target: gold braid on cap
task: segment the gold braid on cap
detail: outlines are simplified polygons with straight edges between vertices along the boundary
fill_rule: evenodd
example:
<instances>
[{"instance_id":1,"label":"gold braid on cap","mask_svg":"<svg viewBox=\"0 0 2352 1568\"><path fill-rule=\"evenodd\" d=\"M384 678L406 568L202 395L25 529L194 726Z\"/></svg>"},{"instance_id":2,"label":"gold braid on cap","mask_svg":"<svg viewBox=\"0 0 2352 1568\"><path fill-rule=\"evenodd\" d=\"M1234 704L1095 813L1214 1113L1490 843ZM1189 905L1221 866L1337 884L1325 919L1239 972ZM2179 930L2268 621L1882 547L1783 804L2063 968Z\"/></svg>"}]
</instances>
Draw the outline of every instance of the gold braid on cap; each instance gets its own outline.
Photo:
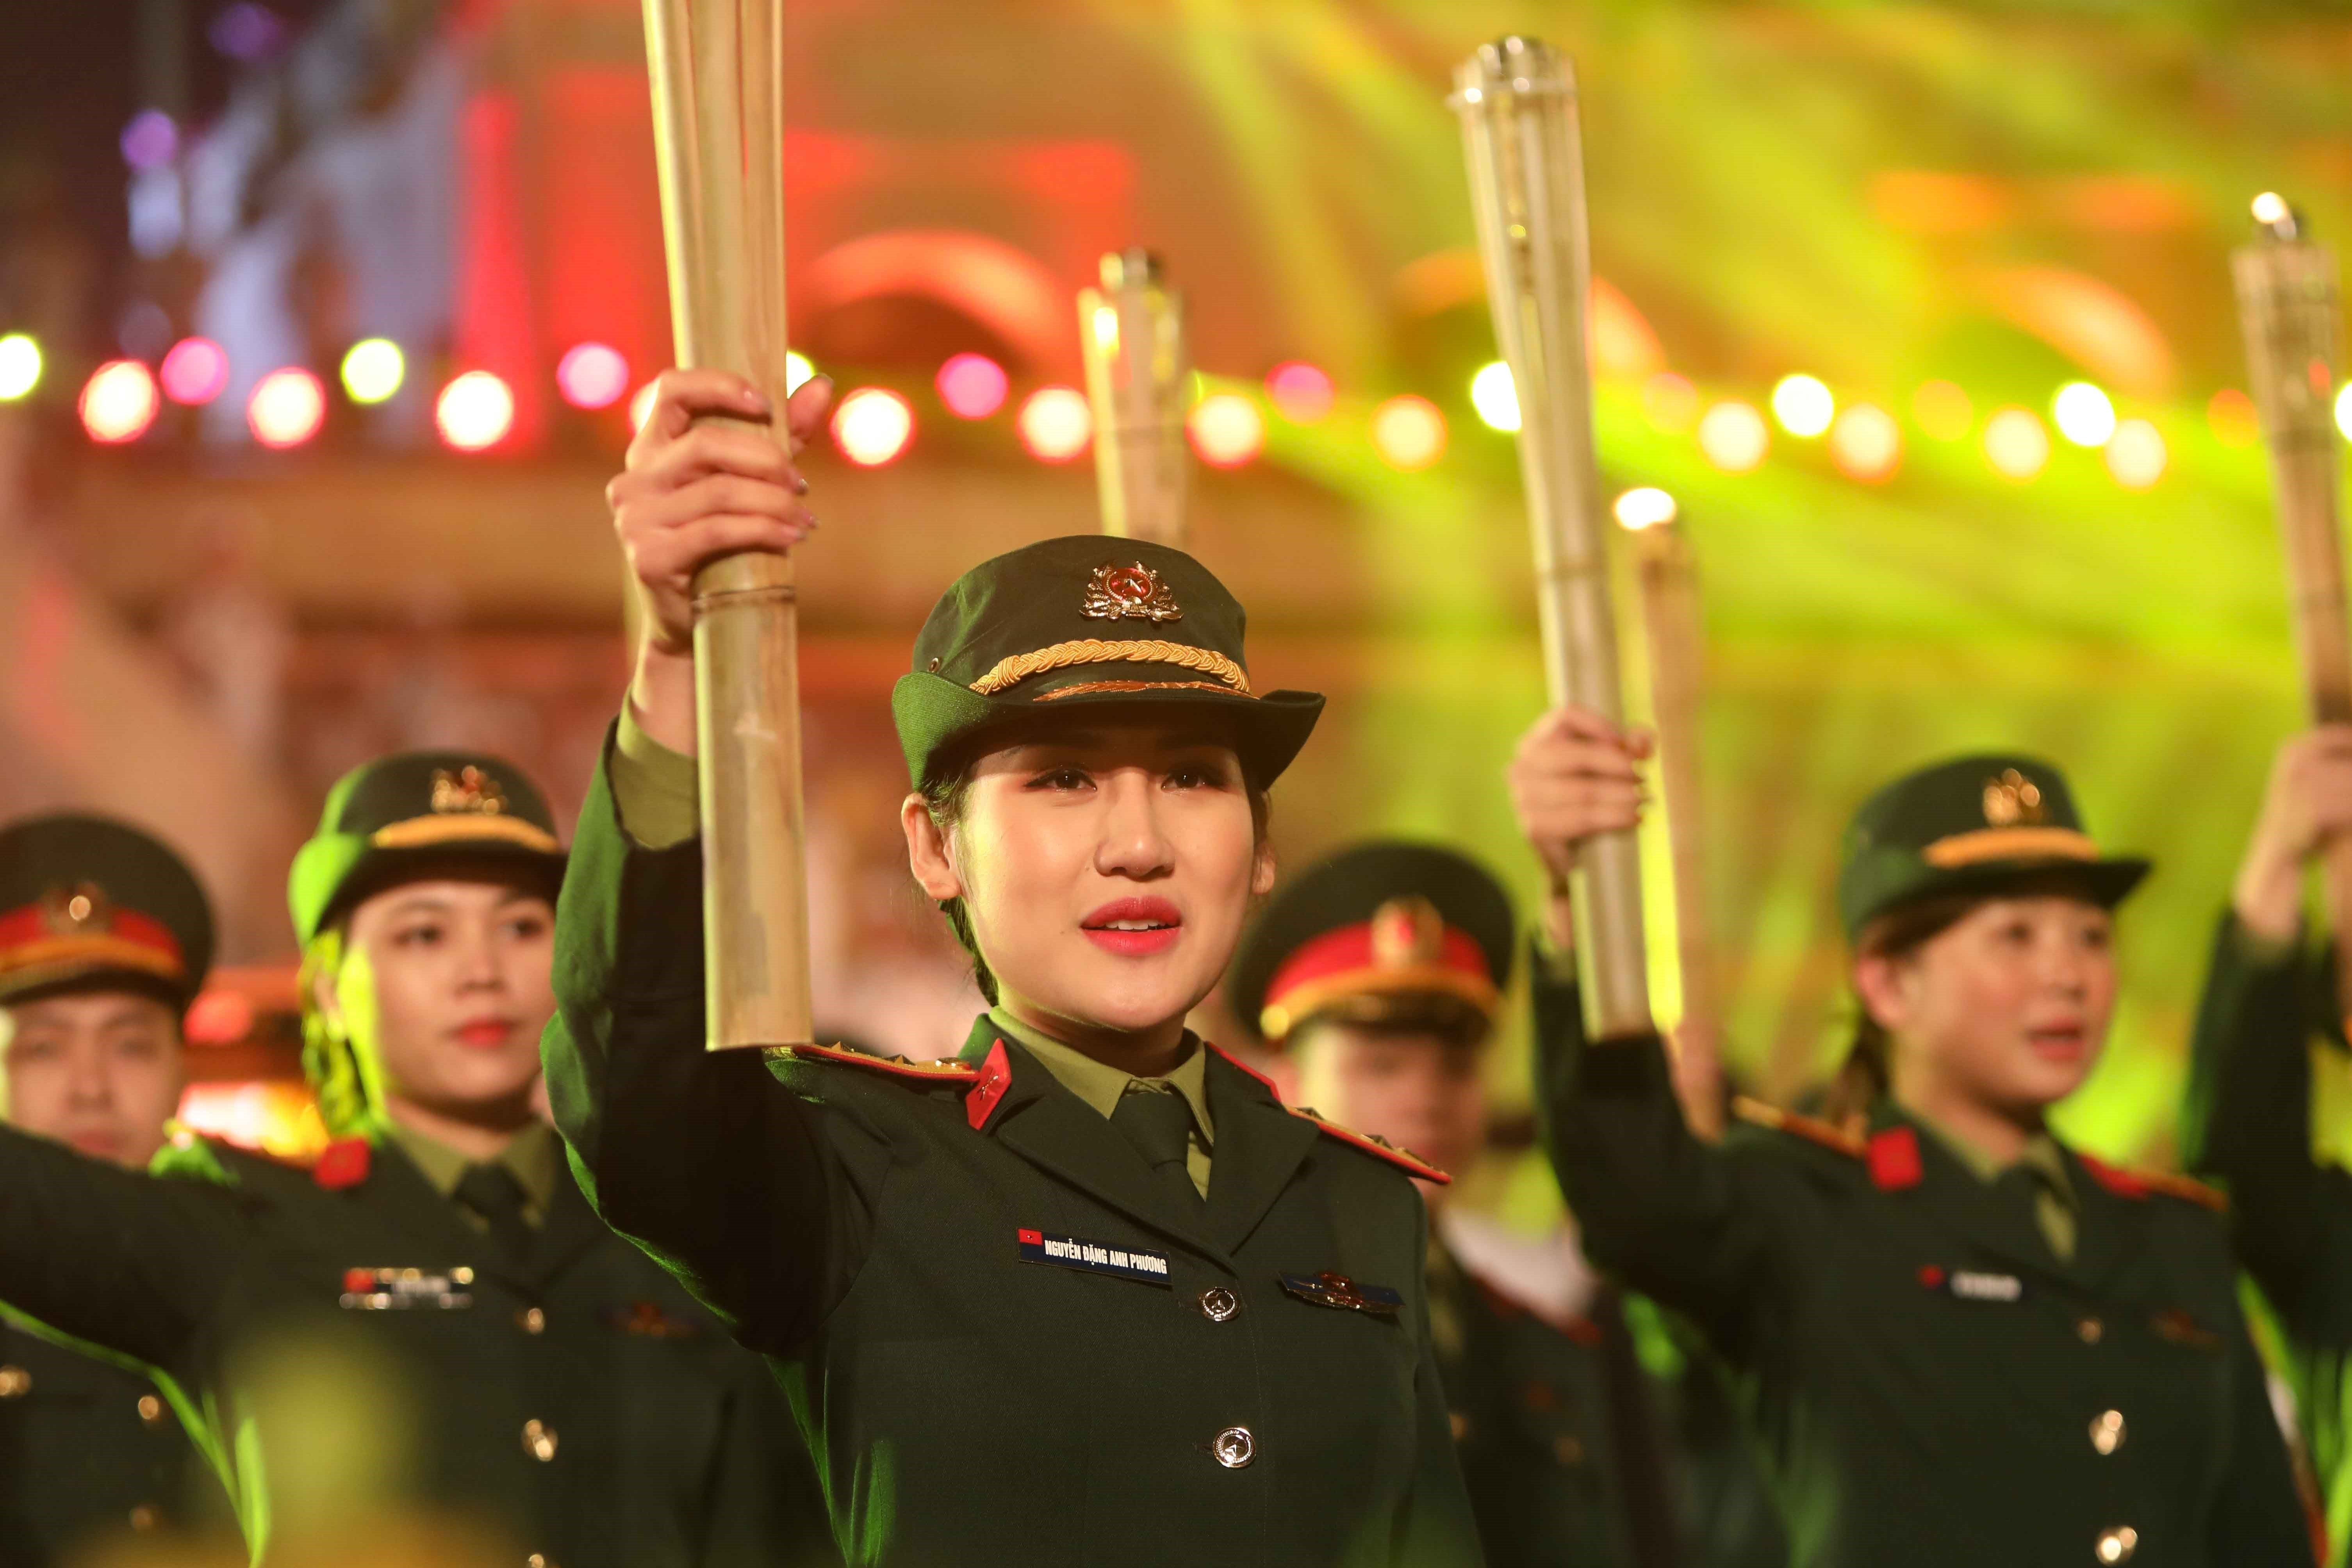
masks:
<instances>
[{"instance_id":1,"label":"gold braid on cap","mask_svg":"<svg viewBox=\"0 0 2352 1568\"><path fill-rule=\"evenodd\" d=\"M1245 672L1234 661L1212 649L1156 639L1125 640L1079 639L1003 658L971 685L970 689L983 696L994 695L1034 675L1066 667L1109 662L1164 663L1207 673L1240 695L1252 695Z\"/></svg>"}]
</instances>

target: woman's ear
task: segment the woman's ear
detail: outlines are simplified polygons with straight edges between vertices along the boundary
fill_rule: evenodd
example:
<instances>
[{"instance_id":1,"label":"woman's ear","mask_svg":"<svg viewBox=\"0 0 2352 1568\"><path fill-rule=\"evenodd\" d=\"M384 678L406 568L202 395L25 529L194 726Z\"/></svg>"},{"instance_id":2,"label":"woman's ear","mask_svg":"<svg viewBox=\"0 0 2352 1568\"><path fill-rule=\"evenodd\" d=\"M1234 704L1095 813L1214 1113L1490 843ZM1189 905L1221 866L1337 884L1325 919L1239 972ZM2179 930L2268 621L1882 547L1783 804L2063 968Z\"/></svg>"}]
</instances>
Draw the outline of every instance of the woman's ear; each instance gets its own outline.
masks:
<instances>
[{"instance_id":1,"label":"woman's ear","mask_svg":"<svg viewBox=\"0 0 2352 1568\"><path fill-rule=\"evenodd\" d=\"M1261 838L1255 848L1251 882L1251 892L1254 897L1263 897L1271 892L1276 880L1277 867L1275 854L1270 838Z\"/></svg>"},{"instance_id":2,"label":"woman's ear","mask_svg":"<svg viewBox=\"0 0 2352 1568\"><path fill-rule=\"evenodd\" d=\"M1890 1034L1899 1033L1907 1021L1910 1000L1906 965L1900 960L1875 953L1867 953L1856 959L1853 973L1853 984L1862 1005L1872 1020Z\"/></svg>"},{"instance_id":3,"label":"woman's ear","mask_svg":"<svg viewBox=\"0 0 2352 1568\"><path fill-rule=\"evenodd\" d=\"M963 898L965 890L954 866L944 835L932 816L923 795L919 792L909 792L901 802L901 824L908 846L910 871L927 896L936 903Z\"/></svg>"}]
</instances>

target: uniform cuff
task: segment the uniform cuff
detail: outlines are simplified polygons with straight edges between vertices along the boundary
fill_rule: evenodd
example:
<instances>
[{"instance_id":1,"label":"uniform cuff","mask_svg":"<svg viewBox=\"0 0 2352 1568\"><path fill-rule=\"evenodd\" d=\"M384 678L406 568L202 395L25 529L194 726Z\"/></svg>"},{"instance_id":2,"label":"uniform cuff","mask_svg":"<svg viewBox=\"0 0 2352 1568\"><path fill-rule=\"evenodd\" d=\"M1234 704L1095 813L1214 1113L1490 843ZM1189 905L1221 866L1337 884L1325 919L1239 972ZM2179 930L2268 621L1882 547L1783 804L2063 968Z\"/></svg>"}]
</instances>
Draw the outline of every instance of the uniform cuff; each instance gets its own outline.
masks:
<instances>
[{"instance_id":1,"label":"uniform cuff","mask_svg":"<svg viewBox=\"0 0 2352 1568\"><path fill-rule=\"evenodd\" d=\"M2225 919L2225 940L2231 944L2236 957L2250 968L2259 970L2275 970L2296 963L2302 954L2303 934L2300 925L2294 934L2283 938L2273 938L2255 932L2231 910Z\"/></svg>"},{"instance_id":2,"label":"uniform cuff","mask_svg":"<svg viewBox=\"0 0 2352 1568\"><path fill-rule=\"evenodd\" d=\"M622 826L635 843L648 849L668 849L698 835L698 773L696 759L672 750L649 736L635 721L634 703L625 700L609 766L610 785Z\"/></svg>"}]
</instances>

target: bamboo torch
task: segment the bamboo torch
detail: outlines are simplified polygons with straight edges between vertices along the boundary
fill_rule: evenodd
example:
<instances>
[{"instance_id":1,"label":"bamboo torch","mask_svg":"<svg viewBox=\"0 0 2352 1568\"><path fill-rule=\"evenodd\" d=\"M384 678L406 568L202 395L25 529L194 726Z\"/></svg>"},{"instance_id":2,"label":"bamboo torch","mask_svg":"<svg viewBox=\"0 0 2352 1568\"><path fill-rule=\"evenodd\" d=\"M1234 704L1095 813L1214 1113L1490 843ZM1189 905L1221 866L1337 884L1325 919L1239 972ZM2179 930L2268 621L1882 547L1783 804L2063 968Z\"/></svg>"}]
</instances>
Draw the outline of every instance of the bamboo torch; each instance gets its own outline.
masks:
<instances>
[{"instance_id":1,"label":"bamboo torch","mask_svg":"<svg viewBox=\"0 0 2352 1568\"><path fill-rule=\"evenodd\" d=\"M1168 288L1159 258L1139 248L1105 254L1100 262L1100 288L1082 289L1078 300L1080 336L1095 433L1095 453L1104 531L1114 536L1143 539L1181 549L1186 546L1186 457L1183 428L1190 368L1182 297Z\"/></svg>"},{"instance_id":2,"label":"bamboo torch","mask_svg":"<svg viewBox=\"0 0 2352 1568\"><path fill-rule=\"evenodd\" d=\"M1512 374L1521 414L1518 447L1533 545L1545 665L1550 699L1622 722L1622 703L1609 574L1609 534L1593 445L1585 318L1589 294L1588 241L1575 89L1568 60L1539 40L1514 37L1483 47L1457 68L1452 104L1460 115L1490 305L1499 346ZM1651 1034L1637 837L1627 832L1600 836L1584 844L1571 886L1585 1022L1590 1038L1611 1039Z\"/></svg>"},{"instance_id":3,"label":"bamboo torch","mask_svg":"<svg viewBox=\"0 0 2352 1568\"><path fill-rule=\"evenodd\" d=\"M812 1041L796 658L796 591L790 556L754 551L708 564L694 582L709 1047L714 1048L803 1044ZM782 0L643 0L676 356L680 366L711 366L739 373L770 397L780 441L787 392L782 190Z\"/></svg>"},{"instance_id":4,"label":"bamboo torch","mask_svg":"<svg viewBox=\"0 0 2352 1568\"><path fill-rule=\"evenodd\" d=\"M2294 636L2311 716L2318 723L2352 723L2352 636L2348 636L2339 496L2340 457L2332 405L2339 323L2336 263L2331 251L2306 237L2300 216L2276 194L2264 193L2252 205L2257 238L2231 254L2232 268L2252 392L2268 447L2286 566ZM2338 955L2339 1007L2352 1015L2352 840L2338 840L2328 849L2322 876Z\"/></svg>"},{"instance_id":5,"label":"bamboo torch","mask_svg":"<svg viewBox=\"0 0 2352 1568\"><path fill-rule=\"evenodd\" d=\"M1657 742L1657 767L1668 833L1682 1015L1674 1033L1675 1079L1692 1130L1711 1140L1721 1135L1723 1103L1720 1077L1721 1012L1711 925L1708 918L1699 746L1705 646L1696 559L1663 491L1629 495L1655 499L1650 509L1630 512L1621 501L1620 518L1633 532L1649 660L1651 700Z\"/></svg>"}]
</instances>

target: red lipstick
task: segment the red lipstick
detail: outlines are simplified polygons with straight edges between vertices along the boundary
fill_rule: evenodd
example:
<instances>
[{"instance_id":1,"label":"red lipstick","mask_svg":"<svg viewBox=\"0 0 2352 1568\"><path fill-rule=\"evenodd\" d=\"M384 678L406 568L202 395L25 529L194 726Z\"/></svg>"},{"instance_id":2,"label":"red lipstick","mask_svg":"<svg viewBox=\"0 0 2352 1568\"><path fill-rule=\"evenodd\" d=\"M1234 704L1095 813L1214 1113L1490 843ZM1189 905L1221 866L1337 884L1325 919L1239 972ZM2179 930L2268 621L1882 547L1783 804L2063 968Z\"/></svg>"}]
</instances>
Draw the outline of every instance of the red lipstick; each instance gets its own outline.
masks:
<instances>
[{"instance_id":1,"label":"red lipstick","mask_svg":"<svg viewBox=\"0 0 2352 1568\"><path fill-rule=\"evenodd\" d=\"M1090 941L1105 951L1121 956L1138 957L1153 955L1171 949L1180 938L1183 917L1174 905L1164 899L1131 897L1108 902L1084 918L1081 924Z\"/></svg>"}]
</instances>

